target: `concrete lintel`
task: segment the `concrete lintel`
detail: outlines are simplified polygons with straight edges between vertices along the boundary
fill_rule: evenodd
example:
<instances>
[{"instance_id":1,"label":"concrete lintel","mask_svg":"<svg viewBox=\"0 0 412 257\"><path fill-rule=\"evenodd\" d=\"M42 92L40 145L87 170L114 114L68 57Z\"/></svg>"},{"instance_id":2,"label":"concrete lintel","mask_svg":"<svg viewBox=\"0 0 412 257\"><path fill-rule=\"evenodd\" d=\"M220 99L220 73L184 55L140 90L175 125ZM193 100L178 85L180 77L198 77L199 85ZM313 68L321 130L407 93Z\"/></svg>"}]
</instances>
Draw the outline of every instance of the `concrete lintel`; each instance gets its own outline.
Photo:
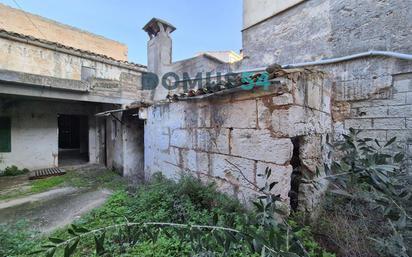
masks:
<instances>
[{"instance_id":1,"label":"concrete lintel","mask_svg":"<svg viewBox=\"0 0 412 257\"><path fill-rule=\"evenodd\" d=\"M28 85L33 86L47 87L56 89L67 90L82 92L88 92L89 88L89 84L83 81L77 80L57 78L55 77L40 75L27 73L8 70L0 69L0 81L18 84Z\"/></svg>"},{"instance_id":2,"label":"concrete lintel","mask_svg":"<svg viewBox=\"0 0 412 257\"><path fill-rule=\"evenodd\" d=\"M100 103L105 103L126 105L131 103L137 99L116 98L87 94L81 92L72 91L64 90L57 90L49 87L31 86L23 86L5 82L0 82L0 94L32 97L50 99L70 100L75 101L93 102Z\"/></svg>"}]
</instances>

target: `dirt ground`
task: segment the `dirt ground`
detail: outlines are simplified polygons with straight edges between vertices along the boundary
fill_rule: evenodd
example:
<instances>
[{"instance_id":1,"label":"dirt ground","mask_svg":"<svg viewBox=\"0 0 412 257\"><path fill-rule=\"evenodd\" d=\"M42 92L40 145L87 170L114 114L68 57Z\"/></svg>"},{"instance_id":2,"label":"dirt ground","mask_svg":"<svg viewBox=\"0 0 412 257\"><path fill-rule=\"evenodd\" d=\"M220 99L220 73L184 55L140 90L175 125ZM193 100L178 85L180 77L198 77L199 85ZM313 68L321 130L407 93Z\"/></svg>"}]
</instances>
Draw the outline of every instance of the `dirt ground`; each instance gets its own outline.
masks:
<instances>
[{"instance_id":1,"label":"dirt ground","mask_svg":"<svg viewBox=\"0 0 412 257\"><path fill-rule=\"evenodd\" d=\"M122 178L111 171L107 171L104 167L94 166L86 166L82 167L69 169L64 177L64 182L50 188L46 188L43 192L30 193L30 189L33 185L26 175L14 177L0 177L0 197L8 199L0 200L0 223L12 224L19 221L23 220L27 222L31 229L44 233L50 232L71 223L76 219L97 207L101 206L112 193L114 188L118 187L122 182Z\"/></svg>"}]
</instances>

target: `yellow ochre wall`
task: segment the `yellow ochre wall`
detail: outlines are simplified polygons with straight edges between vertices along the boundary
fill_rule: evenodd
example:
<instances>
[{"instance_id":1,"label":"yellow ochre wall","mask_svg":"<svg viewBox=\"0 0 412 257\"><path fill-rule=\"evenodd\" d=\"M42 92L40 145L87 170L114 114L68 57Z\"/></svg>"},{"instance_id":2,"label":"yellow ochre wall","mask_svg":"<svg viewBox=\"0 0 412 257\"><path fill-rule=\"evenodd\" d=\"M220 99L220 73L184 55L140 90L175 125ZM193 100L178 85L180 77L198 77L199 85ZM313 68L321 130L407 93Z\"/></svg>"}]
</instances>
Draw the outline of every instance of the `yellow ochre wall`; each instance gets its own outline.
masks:
<instances>
[{"instance_id":1,"label":"yellow ochre wall","mask_svg":"<svg viewBox=\"0 0 412 257\"><path fill-rule=\"evenodd\" d=\"M127 46L119 42L72 27L37 15L32 14L1 4L0 5L0 28L9 31L31 36L41 39L59 43L64 45L83 50L89 51L94 53L108 56L120 61L127 61ZM38 28L38 29L32 24L34 23Z\"/></svg>"}]
</instances>

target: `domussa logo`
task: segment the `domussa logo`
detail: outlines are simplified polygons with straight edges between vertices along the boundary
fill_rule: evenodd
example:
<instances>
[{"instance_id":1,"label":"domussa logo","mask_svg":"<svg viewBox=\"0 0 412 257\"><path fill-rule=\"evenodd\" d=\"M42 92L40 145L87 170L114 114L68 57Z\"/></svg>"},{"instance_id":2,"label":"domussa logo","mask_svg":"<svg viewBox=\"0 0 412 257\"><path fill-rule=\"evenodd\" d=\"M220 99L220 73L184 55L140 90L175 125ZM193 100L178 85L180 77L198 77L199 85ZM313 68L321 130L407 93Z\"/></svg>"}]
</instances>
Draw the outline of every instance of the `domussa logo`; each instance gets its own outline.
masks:
<instances>
[{"instance_id":1,"label":"domussa logo","mask_svg":"<svg viewBox=\"0 0 412 257\"><path fill-rule=\"evenodd\" d=\"M142 75L142 84L143 90L153 90L161 84L166 90L174 90L181 86L185 92L195 88L201 88L210 86L224 80L238 86L245 90L251 90L255 87L263 87L266 91L270 85L269 76L268 72L256 73L249 72L239 73L227 73L223 75L221 73L217 73L213 76L211 72L206 72L204 76L202 72L198 72L195 77L190 77L188 72L183 72L181 80L179 74L172 72L165 73L160 80L157 74L148 72Z\"/></svg>"}]
</instances>

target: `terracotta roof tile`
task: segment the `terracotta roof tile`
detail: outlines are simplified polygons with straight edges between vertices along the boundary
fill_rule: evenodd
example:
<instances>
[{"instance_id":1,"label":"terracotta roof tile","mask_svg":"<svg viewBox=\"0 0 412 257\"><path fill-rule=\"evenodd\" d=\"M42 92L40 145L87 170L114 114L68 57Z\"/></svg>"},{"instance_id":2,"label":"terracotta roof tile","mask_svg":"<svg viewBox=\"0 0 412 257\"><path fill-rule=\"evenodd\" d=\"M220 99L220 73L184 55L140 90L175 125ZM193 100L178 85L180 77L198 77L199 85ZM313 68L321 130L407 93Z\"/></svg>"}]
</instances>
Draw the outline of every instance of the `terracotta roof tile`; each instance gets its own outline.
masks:
<instances>
[{"instance_id":1,"label":"terracotta roof tile","mask_svg":"<svg viewBox=\"0 0 412 257\"><path fill-rule=\"evenodd\" d=\"M303 68L293 68L289 69L285 68L278 64L272 64L266 68L265 72L256 72L246 78L240 74L234 79L230 81L221 81L217 83L212 82L211 84L205 87L179 94L172 93L167 96L168 101L174 101L183 100L191 98L199 98L199 96L206 97L216 94L222 94L235 92L242 89L242 85L247 85L252 82L250 81L257 82L262 75L264 73L267 75L267 81L271 84L269 85L277 84L279 78L286 78L295 81L296 76L304 74L317 74L323 76L323 72L311 69Z\"/></svg>"}]
</instances>

